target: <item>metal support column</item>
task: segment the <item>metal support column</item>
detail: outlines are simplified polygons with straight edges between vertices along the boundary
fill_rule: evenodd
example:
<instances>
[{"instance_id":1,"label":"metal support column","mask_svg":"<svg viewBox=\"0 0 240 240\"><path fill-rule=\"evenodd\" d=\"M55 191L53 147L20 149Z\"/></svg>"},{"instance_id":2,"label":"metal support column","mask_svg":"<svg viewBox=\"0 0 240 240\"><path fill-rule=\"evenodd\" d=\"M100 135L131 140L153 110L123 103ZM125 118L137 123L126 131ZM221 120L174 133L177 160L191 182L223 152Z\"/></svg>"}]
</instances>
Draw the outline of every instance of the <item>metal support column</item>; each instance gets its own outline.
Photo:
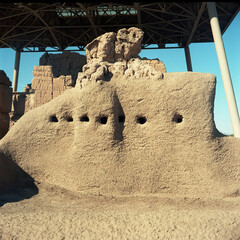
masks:
<instances>
[{"instance_id":1,"label":"metal support column","mask_svg":"<svg viewBox=\"0 0 240 240\"><path fill-rule=\"evenodd\" d=\"M187 65L187 69L188 71L192 71L192 66L190 53L189 46L185 46L184 48L186 60Z\"/></svg>"},{"instance_id":2,"label":"metal support column","mask_svg":"<svg viewBox=\"0 0 240 240\"><path fill-rule=\"evenodd\" d=\"M13 78L13 92L16 92L17 91L18 79L19 73L20 57L21 52L18 50L16 50L15 59L14 73Z\"/></svg>"},{"instance_id":3,"label":"metal support column","mask_svg":"<svg viewBox=\"0 0 240 240\"><path fill-rule=\"evenodd\" d=\"M233 129L234 136L236 137L240 137L240 124L238 111L235 97L230 74L227 60L223 42L217 13L216 6L215 2L207 2L207 5L210 21L213 37L215 44L218 59L220 68L226 96L229 111Z\"/></svg>"}]
</instances>

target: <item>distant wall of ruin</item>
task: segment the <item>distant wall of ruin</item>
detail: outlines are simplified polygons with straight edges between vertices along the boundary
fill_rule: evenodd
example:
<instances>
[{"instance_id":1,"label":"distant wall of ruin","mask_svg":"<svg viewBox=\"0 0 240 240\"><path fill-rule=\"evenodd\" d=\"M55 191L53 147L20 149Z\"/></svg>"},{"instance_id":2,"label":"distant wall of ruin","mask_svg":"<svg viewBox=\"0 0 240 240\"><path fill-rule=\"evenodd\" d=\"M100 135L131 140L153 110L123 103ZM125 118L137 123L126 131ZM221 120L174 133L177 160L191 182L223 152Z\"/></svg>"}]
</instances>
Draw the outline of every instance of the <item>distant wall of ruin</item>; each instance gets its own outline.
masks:
<instances>
[{"instance_id":1,"label":"distant wall of ruin","mask_svg":"<svg viewBox=\"0 0 240 240\"><path fill-rule=\"evenodd\" d=\"M40 58L39 63L40 66L44 66L49 65L47 66L52 66L52 72L54 77L59 77L62 75L66 76L71 74L74 86L79 72L82 72L82 68L86 63L86 57L77 53L67 51L63 51L62 54L50 54L46 53Z\"/></svg>"},{"instance_id":2,"label":"distant wall of ruin","mask_svg":"<svg viewBox=\"0 0 240 240\"><path fill-rule=\"evenodd\" d=\"M32 84L27 86L24 90L27 94L26 95L25 108L25 112L26 112L34 108L42 105L50 101L54 98L62 94L66 89L71 88L72 88L74 84L71 75L56 77L54 77L52 70L52 66L34 66Z\"/></svg>"},{"instance_id":3,"label":"distant wall of ruin","mask_svg":"<svg viewBox=\"0 0 240 240\"><path fill-rule=\"evenodd\" d=\"M62 94L65 90L74 86L73 80L71 75L56 77L54 77L52 70L52 66L34 66L32 83L27 85L24 89L24 93L14 93L13 98L13 111L10 118L10 129L18 120L23 114L29 111L50 101L54 98Z\"/></svg>"},{"instance_id":4,"label":"distant wall of ruin","mask_svg":"<svg viewBox=\"0 0 240 240\"><path fill-rule=\"evenodd\" d=\"M9 129L9 125L10 119L9 114L11 110L12 98L12 88L10 88L11 84L10 80L9 79L3 70L0 70L0 139L4 137L5 136Z\"/></svg>"},{"instance_id":5,"label":"distant wall of ruin","mask_svg":"<svg viewBox=\"0 0 240 240\"><path fill-rule=\"evenodd\" d=\"M40 66L34 66L32 83L27 85L24 90L26 93L25 108L25 112L42 105L50 101L54 98L62 94L66 89L71 88L75 85L78 73L82 71L82 67L86 64L86 57L77 53L66 51L61 54L50 54L46 53L40 58L39 63Z\"/></svg>"}]
</instances>

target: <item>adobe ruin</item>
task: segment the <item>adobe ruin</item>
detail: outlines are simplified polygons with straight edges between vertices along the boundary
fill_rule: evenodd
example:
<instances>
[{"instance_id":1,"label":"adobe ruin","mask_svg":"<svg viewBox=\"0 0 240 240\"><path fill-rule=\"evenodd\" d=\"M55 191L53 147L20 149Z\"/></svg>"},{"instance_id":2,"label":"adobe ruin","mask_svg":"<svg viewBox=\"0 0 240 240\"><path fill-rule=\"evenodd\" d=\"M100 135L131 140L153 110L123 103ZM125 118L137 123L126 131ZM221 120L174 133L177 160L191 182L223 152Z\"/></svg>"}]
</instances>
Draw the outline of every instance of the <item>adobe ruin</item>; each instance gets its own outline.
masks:
<instances>
[{"instance_id":1,"label":"adobe ruin","mask_svg":"<svg viewBox=\"0 0 240 240\"><path fill-rule=\"evenodd\" d=\"M83 72L79 73L75 88L66 90L63 94L55 98L51 101L25 114L18 123L1 142L1 148L4 153L8 149L12 149L11 158L33 177L38 182L46 181L74 191L81 191L86 188L91 192L98 191L102 194L112 192L119 194L142 193L162 193L207 194L217 195L226 193L239 182L238 175L228 176L229 171L238 171L238 158L224 153L224 158L220 162L221 151L232 142L238 143L239 139L223 138L216 128L213 117L213 103L215 91L215 76L211 74L197 73L165 73L158 71L137 56L140 50L137 46L143 35L142 31L134 28L120 30L118 34L108 33L99 37L87 46L86 55L88 62L83 68ZM46 99L51 100L51 88L48 95L46 91ZM221 170L223 174L222 180L216 173ZM111 49L111 58L106 59ZM52 86L46 83L46 90ZM231 170L227 167L231 162ZM66 176L60 180L58 176ZM121 54L116 51L123 49ZM45 75L46 79L53 77ZM67 149L60 147L68 145ZM23 135L24 143L20 140ZM32 147L29 149L29 141ZM118 46L128 46L123 48Z\"/></svg>"},{"instance_id":2,"label":"adobe ruin","mask_svg":"<svg viewBox=\"0 0 240 240\"><path fill-rule=\"evenodd\" d=\"M42 105L50 101L54 98L61 94L67 89L71 88L75 86L78 73L82 71L82 67L86 64L86 57L77 53L72 52L68 51L64 51L60 54L51 54L45 53L39 60L39 66L34 66L33 74L33 78L31 83L26 85L23 93L15 93L13 96L13 109L11 114L11 118L10 127L14 125L20 118L23 114L34 108Z\"/></svg>"},{"instance_id":3,"label":"adobe ruin","mask_svg":"<svg viewBox=\"0 0 240 240\"><path fill-rule=\"evenodd\" d=\"M10 130L0 142L0 188L6 188L17 182L23 184L31 182L37 186L41 194L48 185L51 191L73 193L77 196L87 196L94 199L100 196L117 198L126 197L139 197L148 201L151 197L172 199L185 198L196 199L214 199L221 202L227 199L237 204L239 195L240 169L240 139L225 136L216 129L213 115L216 80L214 74L189 72L177 73L168 73L157 70L149 62L138 57L140 49L138 45L143 36L143 32L139 28L121 29L118 33L106 33L87 45L86 55L87 63L78 75L76 86L66 91L46 104L27 112ZM231 229L226 219L230 220L232 215L226 209L224 220L219 225ZM152 221L158 225L150 216L149 222L143 222L138 231L144 228L151 228L148 224ZM217 240L221 236L227 237L229 233L214 232ZM130 227L139 218L135 216L130 219ZM90 216L86 221L88 225L95 213L89 212ZM117 211L111 210L111 216L117 216ZM151 216L158 210L149 209ZM124 213L123 219L128 219L128 213ZM234 211L234 216L239 217L239 212ZM207 226L215 227L208 221ZM73 231L78 231L79 227L75 227ZM157 66L163 65L159 60ZM105 224L111 224L107 219ZM198 233L192 233L195 238ZM171 233L164 233L169 237ZM133 230L131 237L135 236ZM199 229L205 228L200 225Z\"/></svg>"}]
</instances>

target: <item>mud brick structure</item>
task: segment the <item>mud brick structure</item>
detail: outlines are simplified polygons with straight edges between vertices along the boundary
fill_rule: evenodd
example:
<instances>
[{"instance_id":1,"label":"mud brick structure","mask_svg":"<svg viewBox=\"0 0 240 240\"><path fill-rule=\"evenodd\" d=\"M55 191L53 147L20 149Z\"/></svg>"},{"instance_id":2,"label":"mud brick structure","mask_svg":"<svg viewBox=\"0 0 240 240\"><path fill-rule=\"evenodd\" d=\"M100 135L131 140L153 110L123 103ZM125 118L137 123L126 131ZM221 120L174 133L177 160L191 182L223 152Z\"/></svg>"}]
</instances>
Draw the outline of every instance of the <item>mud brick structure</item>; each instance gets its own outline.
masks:
<instances>
[{"instance_id":1,"label":"mud brick structure","mask_svg":"<svg viewBox=\"0 0 240 240\"><path fill-rule=\"evenodd\" d=\"M167 71L165 66L163 62L158 59L154 59L152 60L143 58L142 60L144 60L144 62L150 65L155 69L162 73L166 73Z\"/></svg>"},{"instance_id":2,"label":"mud brick structure","mask_svg":"<svg viewBox=\"0 0 240 240\"><path fill-rule=\"evenodd\" d=\"M216 85L216 78L212 73L180 72L167 73L163 63L157 60L146 60L138 57L143 31L137 28L121 29L118 33L107 33L97 38L86 47L87 64L83 66L83 71L79 73L75 87L69 88L70 78L65 77L56 79L57 96L62 90L63 83L66 89L63 94L53 98L54 79L50 66L35 67L33 86L36 90L36 104L40 105L24 114L0 142L0 191L14 187L18 189L28 189L28 199L15 204L15 209L11 211L11 204L4 206L11 214L3 214L0 223L9 226L4 232L7 240L16 233L26 231L35 239L54 239L92 239L191 239L238 239L240 232L239 224L240 214L239 210L240 182L240 139L223 135L216 127L214 120L214 101ZM39 232L39 214L44 227ZM68 226L67 236L60 233ZM45 90L46 96L39 94ZM50 101L40 106L43 101ZM61 206L61 211L55 211Z\"/></svg>"},{"instance_id":3,"label":"mud brick structure","mask_svg":"<svg viewBox=\"0 0 240 240\"><path fill-rule=\"evenodd\" d=\"M40 58L39 62L39 66L34 66L32 83L27 85L24 89L25 94L21 93L19 94L15 94L13 98L14 106L14 111L11 118L11 126L26 112L34 108L42 105L48 102L54 98L60 95L67 89L72 88L75 84L78 73L82 71L82 67L86 64L86 57L77 53L66 51L61 54L50 54L46 53Z\"/></svg>"},{"instance_id":4,"label":"mud brick structure","mask_svg":"<svg viewBox=\"0 0 240 240\"><path fill-rule=\"evenodd\" d=\"M46 53L40 58L39 63L40 66L46 66L44 65L52 66L52 72L54 77L59 77L63 75L65 76L70 75L72 76L73 85L75 85L78 73L82 71L82 67L86 64L86 58L85 56L78 53L76 53L68 51L64 51L60 54L52 54Z\"/></svg>"},{"instance_id":5,"label":"mud brick structure","mask_svg":"<svg viewBox=\"0 0 240 240\"><path fill-rule=\"evenodd\" d=\"M31 85L27 85L24 91L32 94L26 94L25 112L26 112L34 108L42 105L50 101L54 98L62 94L66 89L74 87L73 86L72 76L71 75L56 77L55 78L52 72L52 66L34 66L33 75L33 77Z\"/></svg>"},{"instance_id":6,"label":"mud brick structure","mask_svg":"<svg viewBox=\"0 0 240 240\"><path fill-rule=\"evenodd\" d=\"M65 77L54 79L51 66L35 66L32 86L35 90L34 99L35 108L24 115L11 130L5 140L1 142L0 149L5 154L10 148L12 159L33 177L37 181L54 185L79 193L83 191L87 194L93 193L122 195L127 194L174 194L183 194L187 196L210 196L217 197L232 194L240 181L239 158L240 148L235 148L239 143L239 139L233 138L225 138L216 128L213 116L213 108L216 80L214 74L188 72L180 73L171 73L161 72L155 68L163 63L159 61L146 61L137 57L140 50L137 46L144 33L139 29L131 28L121 30L116 34L108 33L99 37L87 46L86 55L88 62L83 68L83 72L79 73L76 86L65 91L60 86L68 87L72 80ZM57 95L64 91L60 96L53 98L54 80L56 83ZM9 181L18 178L18 173L13 170L14 179L9 177ZM125 46L124 51L119 53L120 46ZM220 170L222 176L217 176ZM233 176L228 174L235 171ZM18 141L24 137L25 141ZM226 147L230 150L225 152ZM48 101L47 105L42 103Z\"/></svg>"}]
</instances>

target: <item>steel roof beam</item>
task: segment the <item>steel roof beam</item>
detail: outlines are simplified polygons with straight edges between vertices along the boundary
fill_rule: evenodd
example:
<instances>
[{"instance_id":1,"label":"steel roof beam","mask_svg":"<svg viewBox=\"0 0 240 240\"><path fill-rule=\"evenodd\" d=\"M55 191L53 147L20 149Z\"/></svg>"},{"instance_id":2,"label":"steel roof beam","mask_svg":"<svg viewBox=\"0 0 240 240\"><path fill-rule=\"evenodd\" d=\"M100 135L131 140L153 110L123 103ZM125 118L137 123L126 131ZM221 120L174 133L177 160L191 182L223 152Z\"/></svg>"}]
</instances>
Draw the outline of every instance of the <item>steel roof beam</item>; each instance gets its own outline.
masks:
<instances>
[{"instance_id":1,"label":"steel roof beam","mask_svg":"<svg viewBox=\"0 0 240 240\"><path fill-rule=\"evenodd\" d=\"M52 29L45 21L37 12L37 10L34 10L25 6L22 6L29 11L39 19L45 26L49 28L50 29L48 29L55 42L59 48L60 49L62 49L62 47L56 37L52 30Z\"/></svg>"},{"instance_id":2,"label":"steel roof beam","mask_svg":"<svg viewBox=\"0 0 240 240\"><path fill-rule=\"evenodd\" d=\"M91 17L88 12L87 8L85 8L85 6L81 3L77 3L79 2L75 3L82 8L84 12L85 10L86 14L86 15L89 21L92 26L93 29L96 36L97 38L98 36L98 35L96 27Z\"/></svg>"},{"instance_id":3,"label":"steel roof beam","mask_svg":"<svg viewBox=\"0 0 240 240\"><path fill-rule=\"evenodd\" d=\"M195 21L191 32L188 38L186 46L188 46L191 42L194 34L196 30L199 23L201 17L206 6L206 2L202 2L198 15Z\"/></svg>"},{"instance_id":4,"label":"steel roof beam","mask_svg":"<svg viewBox=\"0 0 240 240\"><path fill-rule=\"evenodd\" d=\"M44 30L33 39L26 44L25 46L20 49L20 51L22 51L24 47L25 48L28 46L37 39L44 33L47 31L46 29Z\"/></svg>"},{"instance_id":5,"label":"steel roof beam","mask_svg":"<svg viewBox=\"0 0 240 240\"><path fill-rule=\"evenodd\" d=\"M151 29L151 27L148 27L148 31L149 30L159 36L164 39L164 38L168 39L171 43L173 42L174 43L175 42L174 39L172 39L168 37L164 36L158 32L154 31L156 30Z\"/></svg>"},{"instance_id":6,"label":"steel roof beam","mask_svg":"<svg viewBox=\"0 0 240 240\"><path fill-rule=\"evenodd\" d=\"M0 39L4 39L2 40L7 39L11 39L19 36L23 36L28 34L31 33L42 31L44 29L37 29L30 31L17 34L2 38L2 36Z\"/></svg>"},{"instance_id":7,"label":"steel roof beam","mask_svg":"<svg viewBox=\"0 0 240 240\"><path fill-rule=\"evenodd\" d=\"M0 39L0 42L4 43L0 46L1 47L5 45L14 50L15 50L13 46L10 45L3 40Z\"/></svg>"},{"instance_id":8,"label":"steel roof beam","mask_svg":"<svg viewBox=\"0 0 240 240\"><path fill-rule=\"evenodd\" d=\"M15 29L23 22L29 17L32 15L30 14L27 15L27 16L17 23L17 25L13 26L10 30L2 35L1 38L4 38L6 36Z\"/></svg>"},{"instance_id":9,"label":"steel roof beam","mask_svg":"<svg viewBox=\"0 0 240 240\"><path fill-rule=\"evenodd\" d=\"M26 15L28 13L24 12L22 13L16 14L4 17L2 17L1 16L0 21L12 18L14 18L18 16Z\"/></svg>"},{"instance_id":10,"label":"steel roof beam","mask_svg":"<svg viewBox=\"0 0 240 240\"><path fill-rule=\"evenodd\" d=\"M187 31L185 31L187 30L183 28L178 26L179 25L174 24L169 21L167 21L156 15L152 13L145 9L142 9L142 11L143 11L154 17L158 19L164 23L167 23L169 25L174 26L174 27L179 29L187 33L189 32Z\"/></svg>"},{"instance_id":11,"label":"steel roof beam","mask_svg":"<svg viewBox=\"0 0 240 240\"><path fill-rule=\"evenodd\" d=\"M85 10L76 3L65 3L19 3L15 4L9 3L0 3L0 32L7 36L1 35L0 39L5 42L0 42L0 47L10 47L15 49L27 44L27 40L32 42L27 46L31 47L40 42L48 46L56 46L59 48L68 46L70 42L79 46L86 44L100 34L111 31L116 31L121 28L128 28L134 26L144 29L144 31L149 28L163 35L162 42L168 43L166 36L178 43L180 42L185 44L193 42L213 42L211 31L204 31L210 28L207 11L203 10L202 16L200 18L198 9L201 9L202 2L163 2L151 3L131 2L127 5L122 3L109 2L91 3L83 3ZM216 4L219 11L219 17L223 34L238 12L239 8L237 3L225 3L217 2ZM70 13L72 10L74 16L64 17L59 16L57 12L66 11ZM147 43L155 44L154 38L159 43L158 36L155 32ZM37 29L48 30L50 34L41 37L40 32L33 32ZM101 13L107 12L104 16L99 15L100 21L96 22L94 18L99 8ZM111 15L111 10L118 11L125 10L123 15ZM136 15L129 15L131 9L135 10ZM40 35L39 40L30 41ZM78 11L84 13L84 16L79 16ZM82 34L89 29L88 34ZM143 45L145 42L148 36L144 38ZM33 12L39 14L34 16ZM25 31L26 37L22 35Z\"/></svg>"},{"instance_id":12,"label":"steel roof beam","mask_svg":"<svg viewBox=\"0 0 240 240\"><path fill-rule=\"evenodd\" d=\"M174 2L173 1L173 5L174 5L180 8L186 12L190 15L194 17L196 16L190 11L185 8L178 3Z\"/></svg>"},{"instance_id":13,"label":"steel roof beam","mask_svg":"<svg viewBox=\"0 0 240 240\"><path fill-rule=\"evenodd\" d=\"M77 41L81 38L83 37L81 36L83 36L88 32L91 30L89 29L88 28L87 32L85 32L79 36L80 37L73 39L75 40L68 45L71 46Z\"/></svg>"},{"instance_id":14,"label":"steel roof beam","mask_svg":"<svg viewBox=\"0 0 240 240\"><path fill-rule=\"evenodd\" d=\"M142 28L141 19L141 15L140 10L139 3L135 3L135 5L134 6L137 11L137 17L138 25L137 25L141 30Z\"/></svg>"}]
</instances>

